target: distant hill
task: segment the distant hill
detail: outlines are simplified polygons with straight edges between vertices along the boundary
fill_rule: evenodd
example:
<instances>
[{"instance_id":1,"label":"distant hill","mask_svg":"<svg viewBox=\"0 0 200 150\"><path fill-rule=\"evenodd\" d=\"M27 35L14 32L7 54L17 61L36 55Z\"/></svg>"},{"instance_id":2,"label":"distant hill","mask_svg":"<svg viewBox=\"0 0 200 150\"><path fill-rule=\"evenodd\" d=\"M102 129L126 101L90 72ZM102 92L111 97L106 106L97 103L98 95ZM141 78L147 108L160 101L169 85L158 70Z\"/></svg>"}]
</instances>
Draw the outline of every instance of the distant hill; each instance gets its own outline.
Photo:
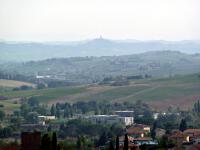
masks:
<instances>
[{"instance_id":1,"label":"distant hill","mask_svg":"<svg viewBox=\"0 0 200 150\"><path fill-rule=\"evenodd\" d=\"M95 39L83 41L73 42L57 42L35 43L31 43L4 42L0 42L0 61L23 61L38 60L42 60L52 58L74 57L97 56L114 56L135 54L152 51L158 51L165 50L178 51L189 54L200 53L200 41L179 41L175 42L165 41L148 41L126 40L111 40L100 38Z\"/></svg>"},{"instance_id":2,"label":"distant hill","mask_svg":"<svg viewBox=\"0 0 200 150\"><path fill-rule=\"evenodd\" d=\"M176 51L155 51L153 52L147 52L139 54L130 55L114 56L90 57L85 57L63 58L56 58L39 61L33 61L22 63L8 63L0 64L1 70L6 72L17 73L25 75L32 75L34 76L39 75L48 76L55 79L62 80L66 80L71 82L88 83L102 81L104 78L112 76L124 76L143 75L147 74L154 77L166 77L173 76L177 74L188 74L195 73L200 71L200 54L187 54Z\"/></svg>"}]
</instances>

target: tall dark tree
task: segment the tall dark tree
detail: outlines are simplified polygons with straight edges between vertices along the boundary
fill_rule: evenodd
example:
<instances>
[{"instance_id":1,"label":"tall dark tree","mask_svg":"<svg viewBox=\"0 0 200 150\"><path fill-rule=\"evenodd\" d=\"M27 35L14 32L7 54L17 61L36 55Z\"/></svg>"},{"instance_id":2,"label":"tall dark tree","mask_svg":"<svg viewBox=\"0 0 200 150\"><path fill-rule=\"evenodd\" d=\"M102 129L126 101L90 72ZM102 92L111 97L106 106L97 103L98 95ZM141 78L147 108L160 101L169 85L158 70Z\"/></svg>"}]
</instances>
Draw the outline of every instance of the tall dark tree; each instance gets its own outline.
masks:
<instances>
[{"instance_id":1,"label":"tall dark tree","mask_svg":"<svg viewBox=\"0 0 200 150\"><path fill-rule=\"evenodd\" d=\"M78 138L76 148L77 146L77 150L85 150L85 138L83 136L79 136Z\"/></svg>"},{"instance_id":2,"label":"tall dark tree","mask_svg":"<svg viewBox=\"0 0 200 150\"><path fill-rule=\"evenodd\" d=\"M37 99L35 98L37 97L30 97L28 100L28 104L32 107L38 107L39 105L39 103Z\"/></svg>"},{"instance_id":3,"label":"tall dark tree","mask_svg":"<svg viewBox=\"0 0 200 150\"><path fill-rule=\"evenodd\" d=\"M119 150L119 136L117 136L116 139L116 150Z\"/></svg>"},{"instance_id":4,"label":"tall dark tree","mask_svg":"<svg viewBox=\"0 0 200 150\"><path fill-rule=\"evenodd\" d=\"M77 150L83 150L83 144L81 138L82 137L78 137L77 144L76 143Z\"/></svg>"},{"instance_id":5,"label":"tall dark tree","mask_svg":"<svg viewBox=\"0 0 200 150\"><path fill-rule=\"evenodd\" d=\"M4 111L0 110L0 120L2 121L4 119L5 115Z\"/></svg>"},{"instance_id":6,"label":"tall dark tree","mask_svg":"<svg viewBox=\"0 0 200 150\"><path fill-rule=\"evenodd\" d=\"M194 112L199 113L200 113L200 101L198 99L198 101L194 103L193 110Z\"/></svg>"},{"instance_id":7,"label":"tall dark tree","mask_svg":"<svg viewBox=\"0 0 200 150\"><path fill-rule=\"evenodd\" d=\"M125 134L124 145L124 146L123 150L128 150L129 141L128 140L128 134Z\"/></svg>"},{"instance_id":8,"label":"tall dark tree","mask_svg":"<svg viewBox=\"0 0 200 150\"><path fill-rule=\"evenodd\" d=\"M97 144L97 146L101 146L106 144L104 143L106 143L108 139L106 131L105 133L104 131L102 135L101 135Z\"/></svg>"},{"instance_id":9,"label":"tall dark tree","mask_svg":"<svg viewBox=\"0 0 200 150\"><path fill-rule=\"evenodd\" d=\"M65 108L64 111L64 118L68 118L69 116L69 112L68 108Z\"/></svg>"},{"instance_id":10,"label":"tall dark tree","mask_svg":"<svg viewBox=\"0 0 200 150\"><path fill-rule=\"evenodd\" d=\"M197 106L197 112L200 113L200 103L198 99Z\"/></svg>"},{"instance_id":11,"label":"tall dark tree","mask_svg":"<svg viewBox=\"0 0 200 150\"><path fill-rule=\"evenodd\" d=\"M156 137L156 130L157 126L157 122L156 120L153 124L153 126L151 132L151 136L154 140Z\"/></svg>"},{"instance_id":12,"label":"tall dark tree","mask_svg":"<svg viewBox=\"0 0 200 150\"><path fill-rule=\"evenodd\" d=\"M60 150L60 145L58 143L57 147L57 150Z\"/></svg>"},{"instance_id":13,"label":"tall dark tree","mask_svg":"<svg viewBox=\"0 0 200 150\"><path fill-rule=\"evenodd\" d=\"M109 150L114 150L114 146L112 141L110 141L109 146Z\"/></svg>"},{"instance_id":14,"label":"tall dark tree","mask_svg":"<svg viewBox=\"0 0 200 150\"><path fill-rule=\"evenodd\" d=\"M187 123L185 119L182 119L179 127L179 130L183 132L184 131L187 129Z\"/></svg>"},{"instance_id":15,"label":"tall dark tree","mask_svg":"<svg viewBox=\"0 0 200 150\"><path fill-rule=\"evenodd\" d=\"M51 150L51 141L48 135L49 134L44 134L41 141L41 150Z\"/></svg>"},{"instance_id":16,"label":"tall dark tree","mask_svg":"<svg viewBox=\"0 0 200 150\"><path fill-rule=\"evenodd\" d=\"M53 132L52 139L52 150L56 150L57 148L57 139L56 132Z\"/></svg>"},{"instance_id":17,"label":"tall dark tree","mask_svg":"<svg viewBox=\"0 0 200 150\"><path fill-rule=\"evenodd\" d=\"M56 117L59 118L60 118L60 108L56 108Z\"/></svg>"},{"instance_id":18,"label":"tall dark tree","mask_svg":"<svg viewBox=\"0 0 200 150\"><path fill-rule=\"evenodd\" d=\"M56 109L54 103L51 107L51 115L54 116L56 115Z\"/></svg>"}]
</instances>

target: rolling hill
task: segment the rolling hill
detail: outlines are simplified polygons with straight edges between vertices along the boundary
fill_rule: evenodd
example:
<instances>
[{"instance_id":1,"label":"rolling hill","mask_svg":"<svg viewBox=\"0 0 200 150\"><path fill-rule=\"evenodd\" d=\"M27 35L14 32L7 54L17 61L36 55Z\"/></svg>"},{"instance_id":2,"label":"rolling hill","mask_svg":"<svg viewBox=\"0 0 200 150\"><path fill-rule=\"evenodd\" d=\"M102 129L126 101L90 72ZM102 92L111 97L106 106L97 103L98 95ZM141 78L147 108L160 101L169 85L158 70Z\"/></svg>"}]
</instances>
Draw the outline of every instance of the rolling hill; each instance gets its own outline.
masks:
<instances>
[{"instance_id":1,"label":"rolling hill","mask_svg":"<svg viewBox=\"0 0 200 150\"><path fill-rule=\"evenodd\" d=\"M8 63L0 64L0 67L3 72L18 73L23 75L34 76L38 75L48 76L53 79L60 80L65 80L70 82L83 83L89 83L98 82L102 81L105 77L115 76L124 76L143 75L147 74L156 77L166 77L179 74L185 75L186 74L197 73L200 69L200 54L187 54L176 51L153 51L139 54L118 56L86 57L64 58L58 58L50 59L39 61L33 61L22 63Z\"/></svg>"},{"instance_id":2,"label":"rolling hill","mask_svg":"<svg viewBox=\"0 0 200 150\"><path fill-rule=\"evenodd\" d=\"M159 78L139 80L133 80L130 85L122 86L116 86L94 85L80 86L68 87L54 88L50 88L39 90L19 91L1 92L0 95L8 97L8 100L1 101L1 105L2 104L6 103L7 106L10 103L12 106L14 101L21 97L25 97L36 96L41 103L50 104L58 102L68 102L73 103L79 101L86 101L109 102L115 103L128 102L134 102L138 100L141 100L151 105L153 109L160 110L164 110L171 106L175 108L188 109L193 105L195 101L199 100L200 96L200 74L192 74L194 75L180 76L176 76L169 78Z\"/></svg>"},{"instance_id":3,"label":"rolling hill","mask_svg":"<svg viewBox=\"0 0 200 150\"><path fill-rule=\"evenodd\" d=\"M152 51L158 51L165 50L178 51L189 54L200 53L200 41L148 41L126 40L112 40L101 38L96 39L73 42L49 42L39 43L31 42L27 43L19 42L0 42L0 61L34 61L48 59L52 58L75 57L79 57L94 56L98 57L103 56L114 56L135 54L147 52Z\"/></svg>"}]
</instances>

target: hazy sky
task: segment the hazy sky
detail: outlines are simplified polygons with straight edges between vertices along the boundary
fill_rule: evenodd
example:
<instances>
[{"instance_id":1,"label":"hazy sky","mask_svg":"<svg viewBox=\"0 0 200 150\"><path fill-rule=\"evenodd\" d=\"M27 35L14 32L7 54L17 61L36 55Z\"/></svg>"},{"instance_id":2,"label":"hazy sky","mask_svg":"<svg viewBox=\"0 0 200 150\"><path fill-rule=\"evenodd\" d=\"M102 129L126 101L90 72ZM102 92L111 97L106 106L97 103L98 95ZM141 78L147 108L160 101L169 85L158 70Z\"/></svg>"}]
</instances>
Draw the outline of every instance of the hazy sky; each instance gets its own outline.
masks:
<instances>
[{"instance_id":1,"label":"hazy sky","mask_svg":"<svg viewBox=\"0 0 200 150\"><path fill-rule=\"evenodd\" d=\"M101 35L106 38L119 39L159 40L161 39L166 40L200 40L200 0L0 0L0 39L8 40L27 41L57 41L78 40L95 38Z\"/></svg>"}]
</instances>

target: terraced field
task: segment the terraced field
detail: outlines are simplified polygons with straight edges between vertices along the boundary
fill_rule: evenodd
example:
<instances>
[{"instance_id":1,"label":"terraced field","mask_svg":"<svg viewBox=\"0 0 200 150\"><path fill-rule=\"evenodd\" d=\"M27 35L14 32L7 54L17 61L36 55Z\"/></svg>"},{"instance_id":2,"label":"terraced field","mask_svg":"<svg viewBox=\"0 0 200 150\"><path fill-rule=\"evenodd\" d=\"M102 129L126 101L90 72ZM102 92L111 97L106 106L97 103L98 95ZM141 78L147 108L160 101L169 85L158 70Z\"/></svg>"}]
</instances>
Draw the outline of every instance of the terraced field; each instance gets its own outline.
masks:
<instances>
[{"instance_id":1,"label":"terraced field","mask_svg":"<svg viewBox=\"0 0 200 150\"><path fill-rule=\"evenodd\" d=\"M144 101L150 104L154 108L160 110L166 109L170 106L175 107L179 107L182 109L188 109L192 106L194 102L200 99L200 78L198 74L182 76L177 76L169 78L155 79L142 80L132 81L130 85L126 86L110 86L94 85L71 87L53 88L38 90L21 91L9 92L0 92L0 95L8 97L8 100L4 100L4 102L9 103L13 102L10 100L24 97L37 96L39 100L43 103L51 104L57 102L71 102L71 103L79 101L92 101L105 102L103 101L112 102L126 102L124 101L133 102L140 100Z\"/></svg>"}]
</instances>

